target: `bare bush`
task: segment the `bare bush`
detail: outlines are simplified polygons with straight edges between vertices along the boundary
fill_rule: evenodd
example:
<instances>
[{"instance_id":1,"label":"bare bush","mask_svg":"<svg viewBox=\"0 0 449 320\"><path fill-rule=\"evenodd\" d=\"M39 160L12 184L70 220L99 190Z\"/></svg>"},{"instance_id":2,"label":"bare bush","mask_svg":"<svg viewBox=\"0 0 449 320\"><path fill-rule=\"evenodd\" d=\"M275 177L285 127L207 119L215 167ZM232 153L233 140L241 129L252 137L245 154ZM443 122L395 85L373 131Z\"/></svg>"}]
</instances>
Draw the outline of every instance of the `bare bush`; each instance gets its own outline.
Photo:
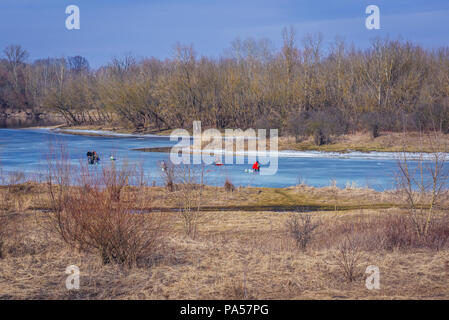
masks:
<instances>
[{"instance_id":1,"label":"bare bush","mask_svg":"<svg viewBox=\"0 0 449 320\"><path fill-rule=\"evenodd\" d=\"M360 116L362 124L368 131L369 132L371 137L374 139L380 136L380 130L381 124L384 120L384 118L389 116L387 115L383 115L385 116L383 117L377 114L378 113L368 112L370 113L365 113Z\"/></svg>"},{"instance_id":2,"label":"bare bush","mask_svg":"<svg viewBox=\"0 0 449 320\"><path fill-rule=\"evenodd\" d=\"M175 168L173 164L169 161L162 161L159 165L162 171L162 179L164 182L165 186L169 192L171 192L175 191Z\"/></svg>"},{"instance_id":3,"label":"bare bush","mask_svg":"<svg viewBox=\"0 0 449 320\"><path fill-rule=\"evenodd\" d=\"M172 196L180 211L180 215L182 219L185 235L193 239L197 238L198 226L202 219L201 210L202 197L204 186L204 166L182 165L174 167L176 185L176 189Z\"/></svg>"},{"instance_id":4,"label":"bare bush","mask_svg":"<svg viewBox=\"0 0 449 320\"><path fill-rule=\"evenodd\" d=\"M438 215L435 219L430 233L425 237L418 238L414 225L406 213L393 213L383 212L378 215L367 215L362 217L358 217L357 221L336 221L331 224L325 224L315 242L320 248L330 248L334 246L334 243L338 243L348 237L357 237L357 241L361 250L366 251L372 251L387 250L385 251L399 250L403 251L421 248L424 249L440 250L448 247L449 243L449 219L446 214Z\"/></svg>"},{"instance_id":5,"label":"bare bush","mask_svg":"<svg viewBox=\"0 0 449 320\"><path fill-rule=\"evenodd\" d=\"M4 258L5 255L7 242L11 242L12 236L14 235L16 226L15 219L14 206L18 206L17 201L19 198L19 196L11 190L11 186L7 185L2 185L4 186L0 186L0 259ZM8 181L1 178L3 172L0 172L0 180L2 180L2 184ZM24 204L20 200L19 203Z\"/></svg>"},{"instance_id":6,"label":"bare bush","mask_svg":"<svg viewBox=\"0 0 449 320\"><path fill-rule=\"evenodd\" d=\"M426 248L435 250L439 250L447 246L449 242L449 227L448 220L446 215L439 215L432 218L432 224L427 234L420 237L416 231L416 226L409 216L402 214L397 215L389 215L383 218L371 221L370 229L364 235L367 247L371 247L388 250L398 249L403 250L418 248Z\"/></svg>"},{"instance_id":7,"label":"bare bush","mask_svg":"<svg viewBox=\"0 0 449 320\"><path fill-rule=\"evenodd\" d=\"M0 210L0 258L1 260L4 256L4 249L7 236L8 229L9 225L9 220L5 213Z\"/></svg>"},{"instance_id":8,"label":"bare bush","mask_svg":"<svg viewBox=\"0 0 449 320\"><path fill-rule=\"evenodd\" d=\"M0 191L0 259L3 258L4 254L4 247L8 225L8 221L6 218L5 211L6 207L5 202L6 197L5 195L6 193L5 188L1 188ZM3 170L0 162L0 187L5 183L4 180Z\"/></svg>"},{"instance_id":9,"label":"bare bush","mask_svg":"<svg viewBox=\"0 0 449 320\"><path fill-rule=\"evenodd\" d=\"M320 127L316 127L313 132L313 136L315 145L319 146L324 145L330 143L330 136L326 135L325 131Z\"/></svg>"},{"instance_id":10,"label":"bare bush","mask_svg":"<svg viewBox=\"0 0 449 320\"><path fill-rule=\"evenodd\" d=\"M235 189L235 187L233 183L227 178L226 178L225 182L224 187L227 192L233 192Z\"/></svg>"},{"instance_id":11,"label":"bare bush","mask_svg":"<svg viewBox=\"0 0 449 320\"><path fill-rule=\"evenodd\" d=\"M288 122L288 131L291 135L295 137L295 142L300 142L304 140L309 134L305 125L305 123L309 117L308 113L304 112L299 112L301 113L296 113L291 115L290 119Z\"/></svg>"},{"instance_id":12,"label":"bare bush","mask_svg":"<svg viewBox=\"0 0 449 320\"><path fill-rule=\"evenodd\" d=\"M95 252L99 254L103 263L116 263L130 267L135 266L139 259L152 254L155 248L161 239L164 224L163 215L149 212L151 201L151 195L149 189L141 180L135 168L108 166L104 167L100 170L93 170L82 165L76 172L64 171L63 168L69 170L69 166L63 163L66 156L61 155L63 160L54 166L57 170L49 171L48 186L51 199L52 209L49 213L51 230L55 231L66 243L82 252ZM73 186L64 183L69 180L74 182ZM52 181L57 181L62 184L56 184ZM70 179L61 178L70 176Z\"/></svg>"},{"instance_id":13,"label":"bare bush","mask_svg":"<svg viewBox=\"0 0 449 320\"><path fill-rule=\"evenodd\" d=\"M346 281L351 282L357 279L362 273L361 269L361 265L362 253L359 239L356 237L348 235L338 246L337 250L337 254L335 256L336 263L344 277Z\"/></svg>"},{"instance_id":14,"label":"bare bush","mask_svg":"<svg viewBox=\"0 0 449 320\"><path fill-rule=\"evenodd\" d=\"M306 250L307 246L313 239L315 235L317 229L320 225L320 223L314 222L310 214L299 213L295 213L290 216L286 222L286 229L289 235L295 240L298 247L302 250Z\"/></svg>"},{"instance_id":15,"label":"bare bush","mask_svg":"<svg viewBox=\"0 0 449 320\"><path fill-rule=\"evenodd\" d=\"M376 221L377 226L376 233L377 246L383 249L389 250L398 249L403 249L410 248L414 246L414 239L417 237L414 233L411 225L409 219L403 215L390 215L379 221ZM367 232L367 237L369 234Z\"/></svg>"}]
</instances>

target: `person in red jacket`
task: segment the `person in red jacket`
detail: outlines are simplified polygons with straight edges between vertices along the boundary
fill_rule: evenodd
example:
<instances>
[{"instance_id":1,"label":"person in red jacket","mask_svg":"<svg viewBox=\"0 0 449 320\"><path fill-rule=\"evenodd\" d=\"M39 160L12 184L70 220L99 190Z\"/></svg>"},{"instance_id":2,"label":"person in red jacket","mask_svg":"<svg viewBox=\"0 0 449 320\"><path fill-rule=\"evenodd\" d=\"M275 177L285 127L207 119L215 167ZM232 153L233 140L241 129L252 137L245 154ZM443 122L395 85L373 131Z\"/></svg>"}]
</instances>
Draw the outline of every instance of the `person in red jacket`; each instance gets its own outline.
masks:
<instances>
[{"instance_id":1,"label":"person in red jacket","mask_svg":"<svg viewBox=\"0 0 449 320\"><path fill-rule=\"evenodd\" d=\"M260 171L260 163L259 165L258 161L257 161L253 164L252 169L256 172Z\"/></svg>"}]
</instances>

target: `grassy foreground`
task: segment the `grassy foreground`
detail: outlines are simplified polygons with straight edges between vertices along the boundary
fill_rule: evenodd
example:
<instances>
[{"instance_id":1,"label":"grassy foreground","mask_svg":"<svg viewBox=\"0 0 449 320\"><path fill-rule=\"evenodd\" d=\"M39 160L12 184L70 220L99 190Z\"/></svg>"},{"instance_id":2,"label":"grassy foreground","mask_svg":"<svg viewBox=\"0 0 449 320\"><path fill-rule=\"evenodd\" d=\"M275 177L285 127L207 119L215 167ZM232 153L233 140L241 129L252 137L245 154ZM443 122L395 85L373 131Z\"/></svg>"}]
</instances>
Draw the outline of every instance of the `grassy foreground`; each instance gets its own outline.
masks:
<instances>
[{"instance_id":1,"label":"grassy foreground","mask_svg":"<svg viewBox=\"0 0 449 320\"><path fill-rule=\"evenodd\" d=\"M354 281L346 282L337 263L338 250L319 244L326 241L326 235L322 232L314 247L302 253L285 234L282 228L287 215L283 213L268 212L248 213L235 211L231 212L208 212L205 217L207 221L201 227L201 236L194 240L184 238L179 225L174 228L168 241L153 259L129 271L116 265L103 265L95 254L80 254L63 245L57 238L48 234L43 224L46 217L39 213L22 213L17 216L20 228L16 236L15 245L10 247L5 258L0 260L0 299L318 299L434 299L449 298L449 251L424 249L416 250L370 251L364 252L360 264L360 273ZM344 221L359 221L370 215L383 213L369 210L346 212L342 214L316 212L327 228ZM364 268L373 264L379 266L381 273L381 290L366 290ZM68 291L65 287L65 269L70 265L77 265L81 272L80 291Z\"/></svg>"},{"instance_id":2,"label":"grassy foreground","mask_svg":"<svg viewBox=\"0 0 449 320\"><path fill-rule=\"evenodd\" d=\"M68 246L48 229L48 216L45 210L45 188L35 183L0 189L1 199L8 199L8 215L12 223L5 244L4 256L0 261L0 299L405 299L449 299L449 251L446 246L430 247L415 247L406 243L394 242L388 226L394 225L394 220L383 220L392 215L404 217L404 211L392 203L398 200L393 193L382 193L361 189L314 188L303 186L281 189L242 188L227 192L222 188L205 188L204 203L217 209L202 212L198 235L193 239L185 236L178 212L164 212L169 222L168 232L152 256L139 261L135 268L129 269L116 264L104 264L96 253L79 252ZM234 209L225 211L217 210L243 204L261 206L265 204L274 205L320 204L334 207L337 211L316 211L309 213L319 226L306 250L301 250L286 230L286 223L291 215L290 210L250 211ZM345 253L357 257L353 280L348 281L341 264L343 251L340 245L348 236L360 238L359 244ZM66 268L71 265L79 266L81 274L80 290L69 291L65 288ZM365 286L365 267L376 264L380 270L380 290L368 290ZM154 187L151 191L154 207L172 206L163 188ZM362 205L389 204L390 209L367 209Z\"/></svg>"},{"instance_id":3,"label":"grassy foreground","mask_svg":"<svg viewBox=\"0 0 449 320\"><path fill-rule=\"evenodd\" d=\"M342 190L332 186L321 188L316 188L302 184L297 186L281 188L237 187L234 192L226 192L223 187L205 186L202 192L201 210L242 211L258 211L262 210L273 211L286 211L300 209L307 211L337 211L357 209L384 209L401 206L395 192L379 192L369 189L348 186ZM11 186L0 186L0 193L8 194L10 204L16 209L13 211L21 211L25 209L38 210L51 210L46 185L30 182ZM147 194L151 194L151 210L164 211L172 211L177 209L177 204L172 197L168 196L166 187L153 186L148 188Z\"/></svg>"}]
</instances>

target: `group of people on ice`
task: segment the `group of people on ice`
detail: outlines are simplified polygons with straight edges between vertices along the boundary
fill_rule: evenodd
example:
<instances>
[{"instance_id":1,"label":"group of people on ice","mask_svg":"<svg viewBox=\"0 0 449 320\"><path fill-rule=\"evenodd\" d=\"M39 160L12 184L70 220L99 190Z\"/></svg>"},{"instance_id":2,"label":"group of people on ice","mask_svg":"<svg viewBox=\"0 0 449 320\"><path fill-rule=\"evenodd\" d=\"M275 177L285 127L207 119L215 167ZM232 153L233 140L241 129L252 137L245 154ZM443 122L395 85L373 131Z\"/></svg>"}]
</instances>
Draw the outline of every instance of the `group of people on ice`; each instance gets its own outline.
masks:
<instances>
[{"instance_id":1,"label":"group of people on ice","mask_svg":"<svg viewBox=\"0 0 449 320\"><path fill-rule=\"evenodd\" d=\"M100 158L96 151L92 150L92 151L89 150L86 155L88 160L88 163L92 165L94 164L98 164L100 160ZM253 164L252 168L253 172L259 172L260 170L260 165L258 161L257 161ZM167 167L166 166L165 162L163 162L162 169L162 171L165 171ZM217 160L215 163L215 165L220 166L224 164ZM114 156L111 155L110 159L111 161L115 161L116 160Z\"/></svg>"},{"instance_id":2,"label":"group of people on ice","mask_svg":"<svg viewBox=\"0 0 449 320\"><path fill-rule=\"evenodd\" d=\"M100 159L96 151L88 151L86 155L87 155L88 163L93 165L94 164L98 164L100 160Z\"/></svg>"},{"instance_id":3,"label":"group of people on ice","mask_svg":"<svg viewBox=\"0 0 449 320\"><path fill-rule=\"evenodd\" d=\"M252 172L259 172L260 170L260 165L258 161L256 161L252 166L252 171L247 169L244 171L249 172L247 171ZM217 159L214 164L217 166L223 166L223 164L217 157Z\"/></svg>"}]
</instances>

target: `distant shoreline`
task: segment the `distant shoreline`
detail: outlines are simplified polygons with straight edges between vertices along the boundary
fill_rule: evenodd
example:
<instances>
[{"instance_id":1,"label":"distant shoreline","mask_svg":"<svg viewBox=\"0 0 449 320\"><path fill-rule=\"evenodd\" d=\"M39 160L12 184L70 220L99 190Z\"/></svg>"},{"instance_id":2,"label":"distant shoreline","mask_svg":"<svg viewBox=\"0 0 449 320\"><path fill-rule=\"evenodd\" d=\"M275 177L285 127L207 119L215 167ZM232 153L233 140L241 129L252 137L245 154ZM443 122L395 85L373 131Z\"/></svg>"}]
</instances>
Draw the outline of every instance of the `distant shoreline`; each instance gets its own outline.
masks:
<instances>
[{"instance_id":1,"label":"distant shoreline","mask_svg":"<svg viewBox=\"0 0 449 320\"><path fill-rule=\"evenodd\" d=\"M354 152L367 153L379 152L396 153L403 152L416 153L420 152L427 153L432 153L432 148L428 142L431 137L431 134L421 134L417 132L400 133L392 132L384 132L378 137L374 139L370 137L368 133L360 132L335 137L331 143L319 146L314 145L311 137L305 139L298 142L294 137L279 137L278 151L298 151L309 152L313 151L330 153L329 152L346 154ZM45 129L56 130L61 133L74 135L114 137L170 137L171 130L155 131L151 131L139 133L129 129L114 127L88 126L75 126L55 125L53 126L38 126L15 129ZM449 134L437 134L437 138L433 137L434 143L438 145L440 152L449 152ZM151 152L151 148L143 148L148 150L138 150L143 151Z\"/></svg>"},{"instance_id":2,"label":"distant shoreline","mask_svg":"<svg viewBox=\"0 0 449 320\"><path fill-rule=\"evenodd\" d=\"M279 137L278 150L283 151L308 151L331 152L342 153L359 152L363 153L382 152L402 152L419 153L417 152L429 153L433 152L432 147L429 142L431 139L438 147L440 152L449 152L449 134L437 134L436 137L430 134L421 134L418 132L409 132L405 134L394 132L382 132L380 136L376 138L372 138L368 133L362 132L347 134L333 138L332 143L319 146L314 144L311 137L306 138L300 142L296 142L295 136ZM58 131L68 134L73 134L91 136L111 136L124 137L128 136L159 137L169 137L172 130L154 131L140 133L124 128L107 128L95 126L72 127L58 126Z\"/></svg>"}]
</instances>

